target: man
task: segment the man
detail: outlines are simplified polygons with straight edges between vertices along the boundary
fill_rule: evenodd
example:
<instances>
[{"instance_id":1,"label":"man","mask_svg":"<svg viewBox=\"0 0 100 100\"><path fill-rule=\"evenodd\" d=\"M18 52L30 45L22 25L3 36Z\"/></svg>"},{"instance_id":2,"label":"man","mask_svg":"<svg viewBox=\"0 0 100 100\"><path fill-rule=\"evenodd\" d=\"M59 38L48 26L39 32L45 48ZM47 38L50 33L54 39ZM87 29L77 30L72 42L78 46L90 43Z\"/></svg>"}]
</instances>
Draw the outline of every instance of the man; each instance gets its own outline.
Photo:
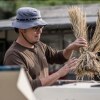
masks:
<instances>
[{"instance_id":1,"label":"man","mask_svg":"<svg viewBox=\"0 0 100 100\"><path fill-rule=\"evenodd\" d=\"M77 62L77 59L75 58L69 59L70 56L73 50L77 50L81 47L83 47L87 46L87 41L82 38L80 38L76 40L63 50L59 51L60 50L55 50L45 44L40 41L40 37L42 32L43 27L47 24L41 17L40 11L34 8L28 7L22 7L17 10L17 14L16 19L12 24L12 27L14 27L16 32L20 33L19 34L17 40L13 42L13 43L9 49L7 51L5 55L4 62L5 65L18 65L25 68L25 72L26 71L30 82L32 86L33 90L38 87L41 86L51 85L55 83L59 78L64 76L70 71L74 69ZM62 64L66 62L68 59L68 62L60 69L54 73L50 75L49 76L48 68L48 64L54 64L52 63Z\"/></svg>"}]
</instances>

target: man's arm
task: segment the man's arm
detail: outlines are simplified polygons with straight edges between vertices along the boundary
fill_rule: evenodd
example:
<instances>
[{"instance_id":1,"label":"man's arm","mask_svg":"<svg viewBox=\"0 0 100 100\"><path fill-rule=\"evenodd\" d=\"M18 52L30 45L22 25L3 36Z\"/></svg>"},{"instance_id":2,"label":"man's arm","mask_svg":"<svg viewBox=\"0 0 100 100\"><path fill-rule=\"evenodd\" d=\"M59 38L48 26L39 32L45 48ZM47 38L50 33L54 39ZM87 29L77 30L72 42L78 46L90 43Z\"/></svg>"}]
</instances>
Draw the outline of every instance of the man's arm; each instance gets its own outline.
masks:
<instances>
[{"instance_id":1,"label":"man's arm","mask_svg":"<svg viewBox=\"0 0 100 100\"><path fill-rule=\"evenodd\" d=\"M56 72L44 78L40 78L40 79L42 86L51 85L54 83L60 78L66 75L67 73L68 75L68 72L75 69L77 67L75 66L77 63L77 59L75 58L70 59L62 68L61 68Z\"/></svg>"}]
</instances>

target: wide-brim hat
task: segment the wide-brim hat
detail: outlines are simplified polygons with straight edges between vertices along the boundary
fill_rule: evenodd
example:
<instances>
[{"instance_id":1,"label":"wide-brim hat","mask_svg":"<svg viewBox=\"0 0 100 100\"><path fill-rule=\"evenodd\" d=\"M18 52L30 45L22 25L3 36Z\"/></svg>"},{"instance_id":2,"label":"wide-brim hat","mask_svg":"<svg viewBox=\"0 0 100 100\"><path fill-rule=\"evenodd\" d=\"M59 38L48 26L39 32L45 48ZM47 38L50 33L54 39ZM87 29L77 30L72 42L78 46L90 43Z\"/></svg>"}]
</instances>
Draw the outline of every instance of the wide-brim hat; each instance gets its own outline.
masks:
<instances>
[{"instance_id":1,"label":"wide-brim hat","mask_svg":"<svg viewBox=\"0 0 100 100\"><path fill-rule=\"evenodd\" d=\"M45 26L47 24L42 18L39 10L36 9L31 7L21 7L23 8L19 8L17 11L17 15L16 18L12 23L12 27L16 28L25 29L38 26Z\"/></svg>"}]
</instances>

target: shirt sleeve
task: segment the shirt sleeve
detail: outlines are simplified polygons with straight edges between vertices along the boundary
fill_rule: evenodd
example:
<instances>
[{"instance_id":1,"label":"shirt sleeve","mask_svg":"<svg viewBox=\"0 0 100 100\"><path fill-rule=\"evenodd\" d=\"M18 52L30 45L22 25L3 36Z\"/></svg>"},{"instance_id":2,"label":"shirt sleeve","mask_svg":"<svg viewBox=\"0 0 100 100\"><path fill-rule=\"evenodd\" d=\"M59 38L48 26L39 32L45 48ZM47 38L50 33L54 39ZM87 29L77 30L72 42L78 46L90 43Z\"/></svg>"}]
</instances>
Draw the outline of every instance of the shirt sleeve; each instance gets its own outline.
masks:
<instances>
[{"instance_id":1,"label":"shirt sleeve","mask_svg":"<svg viewBox=\"0 0 100 100\"><path fill-rule=\"evenodd\" d=\"M47 47L45 55L46 55L47 61L51 64L55 63L58 64L62 64L66 62L68 60L64 58L66 57L63 56L63 50L57 50L50 48L52 47Z\"/></svg>"},{"instance_id":2,"label":"shirt sleeve","mask_svg":"<svg viewBox=\"0 0 100 100\"><path fill-rule=\"evenodd\" d=\"M58 64L62 64L66 62L67 60L63 55L63 50L58 50L54 49L49 46L48 46L45 44L41 42L42 48L44 52L48 63L50 64L54 64L54 63Z\"/></svg>"},{"instance_id":3,"label":"shirt sleeve","mask_svg":"<svg viewBox=\"0 0 100 100\"><path fill-rule=\"evenodd\" d=\"M30 77L29 69L25 64L24 59L17 54L12 54L8 56L5 56L4 63L4 65L17 65L24 68L27 75L30 83L33 90L38 87L42 86L41 82L39 78L32 79L31 75Z\"/></svg>"}]
</instances>

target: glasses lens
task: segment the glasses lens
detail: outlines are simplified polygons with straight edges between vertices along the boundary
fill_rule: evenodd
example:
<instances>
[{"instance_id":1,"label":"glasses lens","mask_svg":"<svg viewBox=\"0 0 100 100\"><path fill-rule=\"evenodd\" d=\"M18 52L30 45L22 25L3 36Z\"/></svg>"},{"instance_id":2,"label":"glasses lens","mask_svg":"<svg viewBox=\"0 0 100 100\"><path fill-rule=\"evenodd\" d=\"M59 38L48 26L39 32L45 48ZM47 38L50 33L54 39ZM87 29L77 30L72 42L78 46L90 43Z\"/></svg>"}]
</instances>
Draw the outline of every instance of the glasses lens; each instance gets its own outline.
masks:
<instances>
[{"instance_id":1,"label":"glasses lens","mask_svg":"<svg viewBox=\"0 0 100 100\"><path fill-rule=\"evenodd\" d=\"M43 29L44 26L37 26L32 28L36 31L37 31L41 29Z\"/></svg>"}]
</instances>

